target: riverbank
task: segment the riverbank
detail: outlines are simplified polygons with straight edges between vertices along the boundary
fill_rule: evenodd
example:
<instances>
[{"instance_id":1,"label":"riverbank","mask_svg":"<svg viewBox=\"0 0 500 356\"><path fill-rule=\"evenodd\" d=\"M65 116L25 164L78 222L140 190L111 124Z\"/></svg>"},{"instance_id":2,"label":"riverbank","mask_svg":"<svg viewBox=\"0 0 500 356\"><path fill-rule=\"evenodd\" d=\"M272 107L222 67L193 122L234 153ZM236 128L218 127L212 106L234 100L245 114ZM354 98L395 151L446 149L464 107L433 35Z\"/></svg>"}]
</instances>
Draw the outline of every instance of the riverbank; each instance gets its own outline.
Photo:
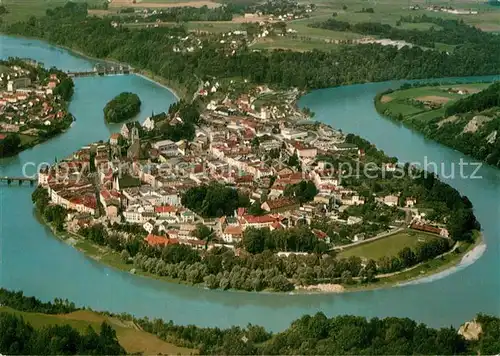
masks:
<instances>
[{"instance_id":1,"label":"riverbank","mask_svg":"<svg viewBox=\"0 0 500 356\"><path fill-rule=\"evenodd\" d=\"M295 285L295 289L290 292L277 292L269 290L265 290L258 292L245 292L249 293L265 293L289 295L300 294L334 294L381 289L403 286L427 278L431 278L445 272L453 271L458 266L465 263L475 262L485 250L482 233L476 231L474 242L466 242L460 243L449 251L437 257L430 261L424 262L402 271L384 275L378 275L375 281L364 284L358 283L354 284L322 283L307 286ZM95 244L78 234L65 231L61 232L56 231L53 226L40 216L40 222L49 227L57 238L78 250L87 257L114 269L142 277L150 278L164 282L184 285L199 288L206 288L202 283L194 285L184 280L167 277L147 272L135 267L130 261L124 261L120 253L108 247ZM229 289L228 291L241 293L246 291Z\"/></svg>"},{"instance_id":2,"label":"riverbank","mask_svg":"<svg viewBox=\"0 0 500 356\"><path fill-rule=\"evenodd\" d=\"M498 94L499 85L495 91L495 85L490 82L462 83L441 83L433 85L425 83L405 84L396 90L386 90L377 94L373 99L376 111L381 115L421 134L425 137L463 153L476 159L496 167L500 167L500 152L496 147L498 142L496 129L500 110L496 101L487 99ZM479 104L473 105L470 99Z\"/></svg>"},{"instance_id":3,"label":"riverbank","mask_svg":"<svg viewBox=\"0 0 500 356\"><path fill-rule=\"evenodd\" d=\"M60 48L66 50L71 54L94 63L104 63L116 66L129 66L133 68L134 72L133 74L150 81L170 91L178 100L189 97L189 95L181 84L175 83L160 76L154 74L150 71L139 68L135 68L126 63L124 63L112 58L100 58L91 56L75 48L61 45L36 37L23 36L4 33L0 32L0 35L21 39L42 41L56 48Z\"/></svg>"},{"instance_id":4,"label":"riverbank","mask_svg":"<svg viewBox=\"0 0 500 356\"><path fill-rule=\"evenodd\" d=\"M156 84L168 90L179 100L188 96L186 92L185 88L178 84L168 80L160 76L154 74L150 71L144 69L131 67L135 70L133 74L139 76ZM119 61L112 58L103 58L105 59L90 56L79 50L69 47L65 46L61 46L57 44L43 40L53 46L62 48L81 57L81 58L97 62L98 63L105 63L115 65L129 66L130 65ZM39 38L35 38L19 36L20 38L35 39L40 40Z\"/></svg>"}]
</instances>

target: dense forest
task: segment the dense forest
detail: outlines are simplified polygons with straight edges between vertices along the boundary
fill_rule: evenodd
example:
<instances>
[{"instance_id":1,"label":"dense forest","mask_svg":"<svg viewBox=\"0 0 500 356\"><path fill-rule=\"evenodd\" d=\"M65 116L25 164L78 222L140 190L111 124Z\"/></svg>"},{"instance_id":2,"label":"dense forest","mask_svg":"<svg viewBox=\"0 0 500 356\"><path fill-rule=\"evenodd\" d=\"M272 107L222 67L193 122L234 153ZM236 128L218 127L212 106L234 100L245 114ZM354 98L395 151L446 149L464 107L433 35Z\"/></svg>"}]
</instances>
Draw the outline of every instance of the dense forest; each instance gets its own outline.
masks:
<instances>
[{"instance_id":1,"label":"dense forest","mask_svg":"<svg viewBox=\"0 0 500 356\"><path fill-rule=\"evenodd\" d=\"M0 134L0 136L5 136L1 138L0 139L0 157L7 157L15 154L20 151L21 141L18 134L13 133L9 133L11 134Z\"/></svg>"},{"instance_id":2,"label":"dense forest","mask_svg":"<svg viewBox=\"0 0 500 356\"><path fill-rule=\"evenodd\" d=\"M16 292L7 290L3 288L0 288L0 305L7 306L20 311L41 313L48 314L58 314L69 313L77 310L74 303L67 301L69 300L56 299L52 302L43 302L33 297L24 296L22 291Z\"/></svg>"},{"instance_id":3,"label":"dense forest","mask_svg":"<svg viewBox=\"0 0 500 356\"><path fill-rule=\"evenodd\" d=\"M0 350L3 354L16 355L80 355L84 354L93 355L124 355L125 351L120 345L117 340L115 331L106 323L102 323L100 332L96 333L90 325L84 334L69 325L58 325L46 326L39 329L35 329L21 317L5 312L0 312Z\"/></svg>"},{"instance_id":4,"label":"dense forest","mask_svg":"<svg viewBox=\"0 0 500 356\"><path fill-rule=\"evenodd\" d=\"M171 321L166 322L160 319L138 318L126 313L118 315L107 312L102 313L125 320L131 320L138 324L144 331L155 334L160 338L175 345L198 349L200 354L241 355L290 355L299 354L322 355L349 354L439 354L446 355L469 354L498 354L500 350L500 318L479 314L474 320L481 326L482 332L477 340L466 340L458 334L458 329L451 327L435 329L406 318L389 317L382 319L376 318L370 319L354 316L339 316L328 318L322 313L304 316L292 322L288 328L278 333L272 333L257 325L250 325L243 327L234 326L226 329L176 325ZM99 334L89 328L84 334L79 334L73 329L66 325L35 330L21 319L11 314L0 313L0 353L9 354L125 354L124 350L118 344L114 330L104 322ZM74 311L49 307L45 309L39 306L58 306L60 302L42 302L32 297L23 296L22 293L0 289L0 297L3 306L28 312L63 313Z\"/></svg>"},{"instance_id":5,"label":"dense forest","mask_svg":"<svg viewBox=\"0 0 500 356\"><path fill-rule=\"evenodd\" d=\"M449 116L462 113L473 112L479 112L495 107L500 107L500 82L497 82L480 92L459 100L446 107L446 116Z\"/></svg>"},{"instance_id":6,"label":"dense forest","mask_svg":"<svg viewBox=\"0 0 500 356\"><path fill-rule=\"evenodd\" d=\"M110 123L116 123L124 121L129 119L133 117L139 113L141 105L141 101L137 94L132 93L128 92L122 92L107 103L103 110L105 120Z\"/></svg>"},{"instance_id":7,"label":"dense forest","mask_svg":"<svg viewBox=\"0 0 500 356\"><path fill-rule=\"evenodd\" d=\"M33 17L27 21L4 27L6 33L42 38L56 44L73 48L98 58L112 58L152 72L187 88L189 92L195 92L199 84L198 78L209 76L220 77L243 76L256 83L265 83L285 87L297 87L301 89L309 89L335 86L349 83L395 79L481 75L498 73L500 66L500 46L486 46L482 43L467 42L448 54L437 51L425 51L419 48L404 48L400 50L394 47L375 44L351 46L341 46L338 50L330 52L320 51L305 52L277 51L256 51L243 47L230 56L221 47L218 41L213 41L209 35L202 37L202 48L189 53L179 53L172 51L179 41L178 36L187 36L187 31L183 27L131 30L123 27L113 28L108 18L88 18L85 5L69 3L63 7L48 11L47 16L38 19Z\"/></svg>"}]
</instances>

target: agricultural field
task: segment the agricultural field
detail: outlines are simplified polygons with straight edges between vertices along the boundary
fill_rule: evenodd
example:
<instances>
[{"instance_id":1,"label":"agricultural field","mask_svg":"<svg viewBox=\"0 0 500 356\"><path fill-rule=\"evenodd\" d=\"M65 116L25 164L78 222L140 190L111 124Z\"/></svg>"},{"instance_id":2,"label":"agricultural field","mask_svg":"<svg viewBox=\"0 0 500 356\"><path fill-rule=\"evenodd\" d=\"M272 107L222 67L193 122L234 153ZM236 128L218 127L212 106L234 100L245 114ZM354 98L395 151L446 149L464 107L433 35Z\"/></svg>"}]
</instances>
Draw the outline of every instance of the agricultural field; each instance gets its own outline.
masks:
<instances>
[{"instance_id":1,"label":"agricultural field","mask_svg":"<svg viewBox=\"0 0 500 356\"><path fill-rule=\"evenodd\" d=\"M252 49L264 49L271 50L278 49L300 51L309 51L314 49L323 50L334 50L339 48L339 45L331 43L328 43L323 40L315 39L308 39L281 37L271 38L260 39L256 41L251 46Z\"/></svg>"},{"instance_id":2,"label":"agricultural field","mask_svg":"<svg viewBox=\"0 0 500 356\"><path fill-rule=\"evenodd\" d=\"M47 9L62 6L68 1L66 0L2 0L0 4L6 7L8 13L0 16L3 22L9 23L26 20L31 16L39 17L45 15ZM76 2L86 2L89 6L100 5L105 1L102 0L73 0Z\"/></svg>"},{"instance_id":3,"label":"agricultural field","mask_svg":"<svg viewBox=\"0 0 500 356\"><path fill-rule=\"evenodd\" d=\"M168 0L112 0L109 5L110 8L128 7L145 8L159 8L180 7L184 7L188 6L193 7L201 7L206 6L209 8L216 8L222 5L214 1L206 0L181 0L183 1Z\"/></svg>"},{"instance_id":4,"label":"agricultural field","mask_svg":"<svg viewBox=\"0 0 500 356\"><path fill-rule=\"evenodd\" d=\"M21 316L35 328L39 328L50 325L60 325L67 324L83 333L90 326L98 332L102 322L106 321L116 332L118 340L127 353L152 354L181 354L183 355L196 354L197 350L179 347L165 342L154 335L141 330L139 327L132 322L122 321L116 318L100 315L92 311L82 310L67 314L52 315L39 313L22 312L6 307L0 307L0 312L6 312Z\"/></svg>"},{"instance_id":5,"label":"agricultural field","mask_svg":"<svg viewBox=\"0 0 500 356\"><path fill-rule=\"evenodd\" d=\"M486 1L466 0L457 1L449 0L433 0L429 1L421 0L381 0L369 2L365 0L354 0L350 1L336 0L310 0L306 2L316 4L318 14L331 16L333 12L337 13L337 20L353 23L362 22L377 22L389 24L394 26L401 16L416 15L420 16L424 14L431 16L454 19L463 19L466 23L480 27L485 31L500 31L500 6L493 6L486 3ZM471 9L480 12L476 15L458 15L441 12L432 12L425 9L427 3L434 5L442 5L451 6L457 9L463 10L467 10ZM374 8L374 13L363 13L359 11L363 8L370 8ZM408 6L419 4L420 10L409 11ZM418 29L425 29L431 26L419 24ZM347 5L347 9L343 9L343 4Z\"/></svg>"},{"instance_id":6,"label":"agricultural field","mask_svg":"<svg viewBox=\"0 0 500 356\"><path fill-rule=\"evenodd\" d=\"M488 87L492 83L474 83L472 84L461 84L420 87L402 90L398 90L382 96L376 104L379 112L390 112L392 117L399 117L403 122L418 121L428 121L443 116L447 106L454 102L467 96L478 92Z\"/></svg>"},{"instance_id":7,"label":"agricultural field","mask_svg":"<svg viewBox=\"0 0 500 356\"><path fill-rule=\"evenodd\" d=\"M434 235L420 232L407 230L407 231L400 232L372 242L368 242L363 244L346 249L337 255L341 258L347 258L353 256L363 258L376 260L384 256L388 257L397 256L398 252L407 247L414 248L420 243L429 241L433 239L440 238Z\"/></svg>"}]
</instances>

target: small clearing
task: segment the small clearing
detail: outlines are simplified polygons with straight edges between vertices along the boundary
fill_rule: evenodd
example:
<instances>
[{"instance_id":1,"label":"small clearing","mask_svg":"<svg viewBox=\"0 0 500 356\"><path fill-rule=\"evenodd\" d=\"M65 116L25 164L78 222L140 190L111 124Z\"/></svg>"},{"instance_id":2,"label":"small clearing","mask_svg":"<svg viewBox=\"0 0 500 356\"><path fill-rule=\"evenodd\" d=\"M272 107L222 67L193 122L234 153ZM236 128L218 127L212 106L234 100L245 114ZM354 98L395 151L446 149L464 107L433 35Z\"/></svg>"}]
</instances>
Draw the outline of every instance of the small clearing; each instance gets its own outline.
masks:
<instances>
[{"instance_id":1,"label":"small clearing","mask_svg":"<svg viewBox=\"0 0 500 356\"><path fill-rule=\"evenodd\" d=\"M8 307L0 307L0 312L6 312L20 316L27 322L37 329L51 325L69 325L83 333L89 326L98 332L102 322L107 322L116 332L117 337L120 344L128 353L135 354L157 355L161 354L166 355L189 355L198 354L198 350L181 347L172 344L160 339L155 335L142 330L133 322L103 315L87 310L80 310L66 314L47 314L18 311Z\"/></svg>"},{"instance_id":2,"label":"small clearing","mask_svg":"<svg viewBox=\"0 0 500 356\"><path fill-rule=\"evenodd\" d=\"M393 98L387 95L383 95L380 100L382 104L383 103L387 103L392 101L393 99Z\"/></svg>"},{"instance_id":3,"label":"small clearing","mask_svg":"<svg viewBox=\"0 0 500 356\"><path fill-rule=\"evenodd\" d=\"M441 96L429 95L431 96L427 96L417 97L415 100L422 102L428 102L438 104L445 104L449 102L450 100L450 98Z\"/></svg>"},{"instance_id":4,"label":"small clearing","mask_svg":"<svg viewBox=\"0 0 500 356\"><path fill-rule=\"evenodd\" d=\"M470 86L465 85L461 86L454 86L453 89L457 91L461 91L465 92L469 94L473 94L478 93L484 89L485 88Z\"/></svg>"},{"instance_id":5,"label":"small clearing","mask_svg":"<svg viewBox=\"0 0 500 356\"><path fill-rule=\"evenodd\" d=\"M460 118L457 116L453 115L438 122L438 127L441 128L444 124L448 123L452 123L458 120Z\"/></svg>"},{"instance_id":6,"label":"small clearing","mask_svg":"<svg viewBox=\"0 0 500 356\"><path fill-rule=\"evenodd\" d=\"M493 118L486 116L481 115L477 115L472 118L463 129L463 133L474 133L483 125L488 122L492 120Z\"/></svg>"}]
</instances>

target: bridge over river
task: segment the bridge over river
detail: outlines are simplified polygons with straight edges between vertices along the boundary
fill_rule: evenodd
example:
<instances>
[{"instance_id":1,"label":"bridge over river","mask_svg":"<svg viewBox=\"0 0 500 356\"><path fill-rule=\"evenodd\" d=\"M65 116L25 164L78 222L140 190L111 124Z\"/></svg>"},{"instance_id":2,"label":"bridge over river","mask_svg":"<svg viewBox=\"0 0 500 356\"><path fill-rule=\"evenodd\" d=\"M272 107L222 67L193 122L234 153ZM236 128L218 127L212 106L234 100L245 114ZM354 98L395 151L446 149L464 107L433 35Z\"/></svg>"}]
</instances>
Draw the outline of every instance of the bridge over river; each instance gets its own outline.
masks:
<instances>
[{"instance_id":1,"label":"bridge over river","mask_svg":"<svg viewBox=\"0 0 500 356\"><path fill-rule=\"evenodd\" d=\"M96 65L93 70L87 71L68 71L67 74L71 77L81 77L96 76L119 75L127 75L135 72L132 67L126 65L108 66L104 66Z\"/></svg>"},{"instance_id":2,"label":"bridge over river","mask_svg":"<svg viewBox=\"0 0 500 356\"><path fill-rule=\"evenodd\" d=\"M0 176L0 182L5 182L9 185L14 182L16 182L20 185L24 184L22 183L27 183L31 185L31 186L34 185L37 181L37 177L28 177L4 176Z\"/></svg>"}]
</instances>

